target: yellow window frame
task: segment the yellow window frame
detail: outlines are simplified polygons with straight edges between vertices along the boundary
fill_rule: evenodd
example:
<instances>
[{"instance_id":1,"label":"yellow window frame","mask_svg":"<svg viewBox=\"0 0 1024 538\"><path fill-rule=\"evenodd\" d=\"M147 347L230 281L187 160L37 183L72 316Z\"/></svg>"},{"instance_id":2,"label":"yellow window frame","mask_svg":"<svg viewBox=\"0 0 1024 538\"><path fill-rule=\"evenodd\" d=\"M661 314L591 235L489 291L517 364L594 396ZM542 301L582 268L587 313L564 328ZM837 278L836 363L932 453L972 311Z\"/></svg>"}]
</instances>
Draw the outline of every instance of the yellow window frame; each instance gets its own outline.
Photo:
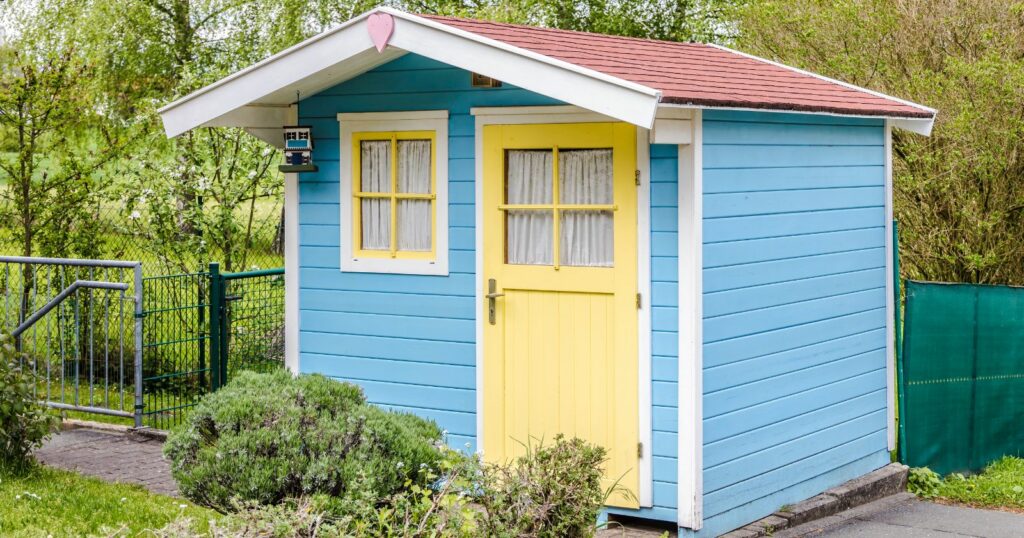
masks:
<instances>
[{"instance_id":1,"label":"yellow window frame","mask_svg":"<svg viewBox=\"0 0 1024 538\"><path fill-rule=\"evenodd\" d=\"M419 131L356 132L352 134L352 147L353 253L355 257L430 260L436 259L437 223L436 131ZM429 140L431 144L430 165L431 182L429 194L417 193L398 193L398 142L402 140ZM429 251L403 251L398 249L398 215L397 208L399 200L429 200L431 204L431 246ZM390 192L362 192L361 187L361 142L366 141L380 141L391 140L391 165ZM371 198L390 200L390 238L388 251L363 249L362 238L361 200Z\"/></svg>"}]
</instances>

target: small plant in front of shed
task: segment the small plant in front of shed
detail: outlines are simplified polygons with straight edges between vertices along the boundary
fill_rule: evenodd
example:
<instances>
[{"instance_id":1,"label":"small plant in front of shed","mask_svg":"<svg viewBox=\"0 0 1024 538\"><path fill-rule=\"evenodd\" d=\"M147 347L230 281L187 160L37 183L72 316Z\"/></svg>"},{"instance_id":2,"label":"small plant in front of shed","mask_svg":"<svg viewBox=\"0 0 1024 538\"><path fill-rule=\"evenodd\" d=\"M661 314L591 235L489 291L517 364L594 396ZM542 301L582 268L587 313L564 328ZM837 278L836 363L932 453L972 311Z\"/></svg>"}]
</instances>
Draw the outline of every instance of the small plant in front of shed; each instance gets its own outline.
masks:
<instances>
[{"instance_id":1,"label":"small plant in front of shed","mask_svg":"<svg viewBox=\"0 0 1024 538\"><path fill-rule=\"evenodd\" d=\"M935 498L939 493L939 489L942 484L941 478L937 473L926 467L920 467L918 468L913 468L909 471L907 489L911 493L925 499Z\"/></svg>"},{"instance_id":2,"label":"small plant in front of shed","mask_svg":"<svg viewBox=\"0 0 1024 538\"><path fill-rule=\"evenodd\" d=\"M45 408L37 400L35 380L29 360L16 350L13 337L0 333L0 465L15 470L23 469L32 463L31 452L43 443L53 430L58 419L47 413Z\"/></svg>"}]
</instances>

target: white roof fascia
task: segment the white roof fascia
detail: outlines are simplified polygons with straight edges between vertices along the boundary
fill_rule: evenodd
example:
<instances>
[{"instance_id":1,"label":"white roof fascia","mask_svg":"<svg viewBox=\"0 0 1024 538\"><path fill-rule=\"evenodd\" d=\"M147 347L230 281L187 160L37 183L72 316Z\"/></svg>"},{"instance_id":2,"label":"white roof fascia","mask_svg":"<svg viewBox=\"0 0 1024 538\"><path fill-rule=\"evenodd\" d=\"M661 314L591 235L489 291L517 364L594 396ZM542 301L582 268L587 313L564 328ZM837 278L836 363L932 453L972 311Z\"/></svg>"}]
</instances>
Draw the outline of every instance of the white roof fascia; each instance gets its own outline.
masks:
<instances>
[{"instance_id":1,"label":"white roof fascia","mask_svg":"<svg viewBox=\"0 0 1024 538\"><path fill-rule=\"evenodd\" d=\"M893 126L926 136L930 136L934 123L934 118L912 118L889 115L874 115L856 114L822 111L811 111L774 108L743 107L677 103L660 103L659 108L659 115L667 110L678 109L725 110L751 112L805 114L823 116L860 118L869 119L890 120Z\"/></svg>"},{"instance_id":2,"label":"white roof fascia","mask_svg":"<svg viewBox=\"0 0 1024 538\"><path fill-rule=\"evenodd\" d=\"M482 74L528 90L644 127L652 126L661 93L656 90L420 17L389 8L378 8L294 46L165 106L159 110L168 136L176 136L192 128L209 124L237 109L263 100L264 104L290 104L298 99L283 95L281 91L299 87L305 82L314 87L303 92L307 96L411 52L457 67ZM383 12L395 17L395 29L387 47L382 54L376 51L365 28L358 24L374 12ZM213 123L221 125L231 124L226 118Z\"/></svg>"}]
</instances>

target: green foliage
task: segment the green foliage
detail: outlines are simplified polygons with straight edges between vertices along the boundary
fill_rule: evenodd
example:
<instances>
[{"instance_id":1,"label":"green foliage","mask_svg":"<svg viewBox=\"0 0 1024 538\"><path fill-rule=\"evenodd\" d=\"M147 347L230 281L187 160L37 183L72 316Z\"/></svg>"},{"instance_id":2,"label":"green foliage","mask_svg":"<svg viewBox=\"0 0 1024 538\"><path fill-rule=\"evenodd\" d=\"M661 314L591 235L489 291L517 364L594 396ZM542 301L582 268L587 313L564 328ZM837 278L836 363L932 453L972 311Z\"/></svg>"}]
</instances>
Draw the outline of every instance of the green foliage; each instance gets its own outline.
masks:
<instances>
[{"instance_id":1,"label":"green foliage","mask_svg":"<svg viewBox=\"0 0 1024 538\"><path fill-rule=\"evenodd\" d=\"M937 108L939 112L932 136L927 138L897 130L893 132L895 208L901 231L901 265L905 277L930 280L981 283L1024 284L1024 205L1024 119L1019 112L1024 108L1024 4L1018 0L903 0L845 0L825 3L819 0L768 0L747 3L738 11L738 45L744 50Z\"/></svg>"},{"instance_id":2,"label":"green foliage","mask_svg":"<svg viewBox=\"0 0 1024 538\"><path fill-rule=\"evenodd\" d=\"M0 43L0 186L0 230L14 242L13 253L25 255L94 255L97 245L93 212L99 200L99 177L136 135L129 123L118 121L104 112L104 101L98 97L98 79L84 28L90 28L89 13L80 3L69 0L26 1L16 0L0 6L0 17L12 30L13 37Z\"/></svg>"},{"instance_id":3,"label":"green foliage","mask_svg":"<svg viewBox=\"0 0 1024 538\"><path fill-rule=\"evenodd\" d=\"M424 485L419 468L436 465L441 456L436 444L440 442L440 430L432 423L409 414L389 412L366 403L360 388L316 375L293 377L286 371L267 374L241 373L225 387L207 396L193 409L186 423L173 431L164 447L182 494L196 502L223 512L231 511L237 499L271 505L292 498L318 494L333 496L332 512L342 513L370 500L382 499L412 484Z\"/></svg>"},{"instance_id":4,"label":"green foliage","mask_svg":"<svg viewBox=\"0 0 1024 538\"><path fill-rule=\"evenodd\" d=\"M462 0L435 0L424 2L399 2L399 6L414 12L419 11L565 29L634 37L678 41L727 42L733 37L734 27L726 18L742 0L636 0L632 1L610 0L489 0L470 2Z\"/></svg>"},{"instance_id":5,"label":"green foliage","mask_svg":"<svg viewBox=\"0 0 1024 538\"><path fill-rule=\"evenodd\" d=\"M350 502L339 508L338 500L324 494L285 500L275 505L252 503L235 504L232 513L213 523L208 533L197 532L190 520L179 521L154 533L161 537L208 536L212 538L301 537L332 538L336 537L469 538L484 536L499 538L586 537L595 535L597 514L610 491L601 491L601 468L605 451L577 439L567 440L559 435L552 444L529 447L525 455L507 464L485 464L476 456L466 456L456 450L441 448L442 457L435 466L424 466L397 491L383 498L366 497L360 502Z\"/></svg>"},{"instance_id":6,"label":"green foliage","mask_svg":"<svg viewBox=\"0 0 1024 538\"><path fill-rule=\"evenodd\" d=\"M151 535L146 530L159 528L173 521L186 518L192 520L196 536L206 532L210 520L217 517L216 513L196 506L184 500L150 493L138 485L113 484L72 472L39 465L20 473L0 469L0 535L5 538L82 537L132 538Z\"/></svg>"},{"instance_id":7,"label":"green foliage","mask_svg":"<svg viewBox=\"0 0 1024 538\"><path fill-rule=\"evenodd\" d=\"M1024 510L1024 459L1017 457L1005 457L987 466L981 474L967 477L960 474L954 474L947 477L938 488L937 496L943 499L976 507L989 508L1004 508L1017 511Z\"/></svg>"},{"instance_id":8,"label":"green foliage","mask_svg":"<svg viewBox=\"0 0 1024 538\"><path fill-rule=\"evenodd\" d=\"M37 400L35 377L31 373L31 363L15 350L14 341L10 336L0 334L0 467L11 469L25 469L31 462L31 451L40 446L53 430L56 420Z\"/></svg>"},{"instance_id":9,"label":"green foliage","mask_svg":"<svg viewBox=\"0 0 1024 538\"><path fill-rule=\"evenodd\" d=\"M909 471L907 489L909 492L926 499L930 499L938 496L940 487L942 482L941 478L938 474L926 467L920 467L918 468L913 468Z\"/></svg>"},{"instance_id":10,"label":"green foliage","mask_svg":"<svg viewBox=\"0 0 1024 538\"><path fill-rule=\"evenodd\" d=\"M480 524L483 536L534 536L539 537L588 536L593 534L595 522L603 503L615 488L605 491L602 487L602 466L606 459L607 449L591 445L577 438L567 439L558 434L551 445L539 444L535 447L527 446L527 453L519 458L511 465L489 465L482 477L482 493L477 499L483 513Z\"/></svg>"}]
</instances>

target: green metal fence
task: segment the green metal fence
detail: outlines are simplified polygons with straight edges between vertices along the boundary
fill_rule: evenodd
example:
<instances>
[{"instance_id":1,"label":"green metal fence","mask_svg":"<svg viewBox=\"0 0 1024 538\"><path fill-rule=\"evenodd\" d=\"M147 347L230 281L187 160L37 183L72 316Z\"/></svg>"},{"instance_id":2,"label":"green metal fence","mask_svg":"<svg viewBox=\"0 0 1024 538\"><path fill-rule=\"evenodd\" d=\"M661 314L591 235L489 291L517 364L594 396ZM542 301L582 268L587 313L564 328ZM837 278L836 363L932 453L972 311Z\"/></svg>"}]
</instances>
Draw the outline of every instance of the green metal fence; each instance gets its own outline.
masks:
<instances>
[{"instance_id":1,"label":"green metal fence","mask_svg":"<svg viewBox=\"0 0 1024 538\"><path fill-rule=\"evenodd\" d=\"M215 335L211 347L217 355L221 370L217 382L228 382L233 375L242 370L267 371L284 367L284 268L232 273L220 273L216 264L211 264L211 327L220 327L220 331Z\"/></svg>"},{"instance_id":2,"label":"green metal fence","mask_svg":"<svg viewBox=\"0 0 1024 538\"><path fill-rule=\"evenodd\" d=\"M960 471L976 471L1003 455L1024 455L1024 288L907 281L906 286L906 307L902 352L899 363L900 403L900 460L911 466L926 466L942 474Z\"/></svg>"},{"instance_id":3,"label":"green metal fence","mask_svg":"<svg viewBox=\"0 0 1024 538\"><path fill-rule=\"evenodd\" d=\"M144 425L158 429L168 429L179 423L184 414L205 394L214 388L211 382L214 372L209 351L209 273L197 273L144 277L143 364Z\"/></svg>"},{"instance_id":4,"label":"green metal fence","mask_svg":"<svg viewBox=\"0 0 1024 538\"><path fill-rule=\"evenodd\" d=\"M221 273L215 262L207 272L144 278L145 296L144 329L145 341L143 362L144 366L145 425L159 429L168 429L179 423L203 395L220 387L241 370L266 370L283 367L284 301L284 269L275 269L235 273Z\"/></svg>"}]
</instances>

